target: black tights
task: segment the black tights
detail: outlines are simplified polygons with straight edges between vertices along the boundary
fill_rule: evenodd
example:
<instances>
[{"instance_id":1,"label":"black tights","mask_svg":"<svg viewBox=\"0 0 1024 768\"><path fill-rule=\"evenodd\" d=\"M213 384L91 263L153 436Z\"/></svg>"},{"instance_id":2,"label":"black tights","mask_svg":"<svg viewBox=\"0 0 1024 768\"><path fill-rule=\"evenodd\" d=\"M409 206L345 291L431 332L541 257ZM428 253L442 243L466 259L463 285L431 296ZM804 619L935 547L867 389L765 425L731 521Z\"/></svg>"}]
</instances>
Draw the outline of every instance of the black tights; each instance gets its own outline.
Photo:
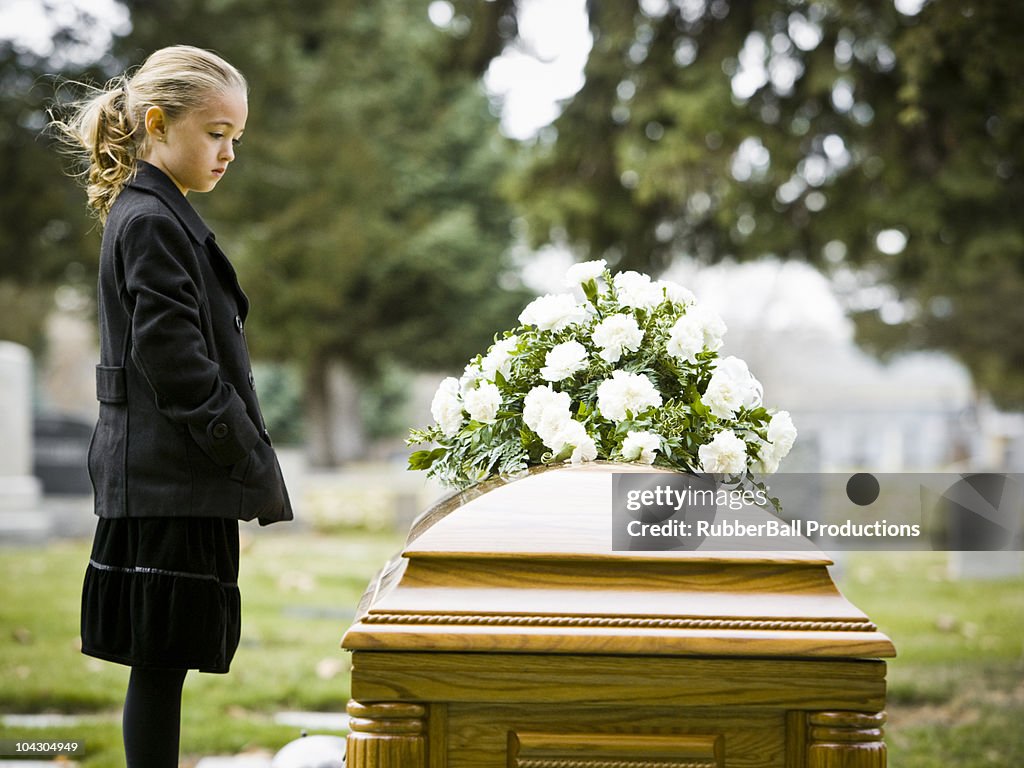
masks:
<instances>
[{"instance_id":1,"label":"black tights","mask_svg":"<svg viewBox=\"0 0 1024 768\"><path fill-rule=\"evenodd\" d=\"M178 764L182 688L187 670L132 667L128 685L123 714L123 738L128 768L177 768Z\"/></svg>"}]
</instances>

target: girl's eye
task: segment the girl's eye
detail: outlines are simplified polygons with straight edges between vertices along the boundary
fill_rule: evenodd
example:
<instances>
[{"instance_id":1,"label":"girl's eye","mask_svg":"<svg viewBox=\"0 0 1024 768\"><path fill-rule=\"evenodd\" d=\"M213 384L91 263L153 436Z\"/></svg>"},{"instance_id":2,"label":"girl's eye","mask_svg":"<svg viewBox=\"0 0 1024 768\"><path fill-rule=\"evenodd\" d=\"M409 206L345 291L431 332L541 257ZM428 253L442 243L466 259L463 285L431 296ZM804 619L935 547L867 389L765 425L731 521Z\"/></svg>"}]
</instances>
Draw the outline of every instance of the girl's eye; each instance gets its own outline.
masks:
<instances>
[{"instance_id":1,"label":"girl's eye","mask_svg":"<svg viewBox=\"0 0 1024 768\"><path fill-rule=\"evenodd\" d=\"M241 145L242 141L242 139L238 138L240 139L233 139L232 141L233 145L237 147L237 146Z\"/></svg>"},{"instance_id":2,"label":"girl's eye","mask_svg":"<svg viewBox=\"0 0 1024 768\"><path fill-rule=\"evenodd\" d=\"M210 136L218 140L222 139L224 135L223 133L212 132L211 131Z\"/></svg>"}]
</instances>

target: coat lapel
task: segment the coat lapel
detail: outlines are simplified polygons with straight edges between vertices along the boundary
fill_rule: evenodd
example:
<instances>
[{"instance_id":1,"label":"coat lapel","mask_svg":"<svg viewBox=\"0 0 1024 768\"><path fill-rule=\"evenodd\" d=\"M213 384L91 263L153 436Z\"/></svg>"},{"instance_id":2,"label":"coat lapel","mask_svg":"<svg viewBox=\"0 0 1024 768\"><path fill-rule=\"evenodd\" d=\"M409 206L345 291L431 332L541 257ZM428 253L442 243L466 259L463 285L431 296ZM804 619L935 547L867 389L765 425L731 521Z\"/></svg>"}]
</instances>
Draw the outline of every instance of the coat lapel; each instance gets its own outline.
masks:
<instances>
[{"instance_id":1,"label":"coat lapel","mask_svg":"<svg viewBox=\"0 0 1024 768\"><path fill-rule=\"evenodd\" d=\"M249 301L239 283L235 269L225 254L219 247L212 232L205 241L206 249L210 256L212 262L224 273L238 300L240 318L245 321L249 308Z\"/></svg>"},{"instance_id":2,"label":"coat lapel","mask_svg":"<svg viewBox=\"0 0 1024 768\"><path fill-rule=\"evenodd\" d=\"M210 258L213 265L224 277L227 284L235 293L239 304L239 315L244 322L249 309L249 301L238 281L237 273L227 257L217 244L213 233L169 177L163 171L144 161L140 161L130 186L146 191L159 197L170 209L195 242L201 245Z\"/></svg>"}]
</instances>

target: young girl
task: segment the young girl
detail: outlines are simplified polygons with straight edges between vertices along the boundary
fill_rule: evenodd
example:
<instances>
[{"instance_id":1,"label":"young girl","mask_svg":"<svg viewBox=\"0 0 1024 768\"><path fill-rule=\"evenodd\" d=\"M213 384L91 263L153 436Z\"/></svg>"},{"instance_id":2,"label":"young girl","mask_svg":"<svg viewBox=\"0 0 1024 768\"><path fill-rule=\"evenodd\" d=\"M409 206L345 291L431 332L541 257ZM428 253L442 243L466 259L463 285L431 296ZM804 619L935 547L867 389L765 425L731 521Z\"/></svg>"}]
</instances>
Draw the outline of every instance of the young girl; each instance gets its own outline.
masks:
<instances>
[{"instance_id":1,"label":"young girl","mask_svg":"<svg viewBox=\"0 0 1024 768\"><path fill-rule=\"evenodd\" d=\"M258 404L245 338L248 301L214 235L186 199L189 192L211 192L231 165L247 119L247 83L237 69L210 52L183 45L156 50L133 75L120 77L79 107L70 121L55 123L63 137L87 157L88 201L104 225L100 261L98 303L101 360L97 368L98 419L88 457L99 520L82 590L82 652L132 667L122 720L128 768L176 768L178 759L181 691L187 669L226 674L239 641L238 520L259 519L261 524L292 519L289 497Z\"/></svg>"}]
</instances>

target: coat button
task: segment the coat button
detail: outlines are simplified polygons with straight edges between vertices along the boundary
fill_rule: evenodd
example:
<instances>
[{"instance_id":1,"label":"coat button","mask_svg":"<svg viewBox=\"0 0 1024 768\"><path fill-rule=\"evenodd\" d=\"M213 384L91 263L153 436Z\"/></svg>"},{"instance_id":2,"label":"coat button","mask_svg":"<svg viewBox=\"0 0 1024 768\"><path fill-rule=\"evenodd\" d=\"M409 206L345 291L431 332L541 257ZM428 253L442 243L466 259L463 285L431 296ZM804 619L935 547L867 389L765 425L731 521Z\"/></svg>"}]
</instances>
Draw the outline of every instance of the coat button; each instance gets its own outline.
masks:
<instances>
[{"instance_id":1,"label":"coat button","mask_svg":"<svg viewBox=\"0 0 1024 768\"><path fill-rule=\"evenodd\" d=\"M224 439L229 433L229 428L227 424L223 423L217 423L213 429L213 436L218 439Z\"/></svg>"},{"instance_id":2,"label":"coat button","mask_svg":"<svg viewBox=\"0 0 1024 768\"><path fill-rule=\"evenodd\" d=\"M251 389L255 390L256 387L254 375L251 370L248 373L248 379Z\"/></svg>"},{"instance_id":3,"label":"coat button","mask_svg":"<svg viewBox=\"0 0 1024 768\"><path fill-rule=\"evenodd\" d=\"M242 334L244 327L243 322L240 316L236 315L234 319L237 331Z\"/></svg>"}]
</instances>

